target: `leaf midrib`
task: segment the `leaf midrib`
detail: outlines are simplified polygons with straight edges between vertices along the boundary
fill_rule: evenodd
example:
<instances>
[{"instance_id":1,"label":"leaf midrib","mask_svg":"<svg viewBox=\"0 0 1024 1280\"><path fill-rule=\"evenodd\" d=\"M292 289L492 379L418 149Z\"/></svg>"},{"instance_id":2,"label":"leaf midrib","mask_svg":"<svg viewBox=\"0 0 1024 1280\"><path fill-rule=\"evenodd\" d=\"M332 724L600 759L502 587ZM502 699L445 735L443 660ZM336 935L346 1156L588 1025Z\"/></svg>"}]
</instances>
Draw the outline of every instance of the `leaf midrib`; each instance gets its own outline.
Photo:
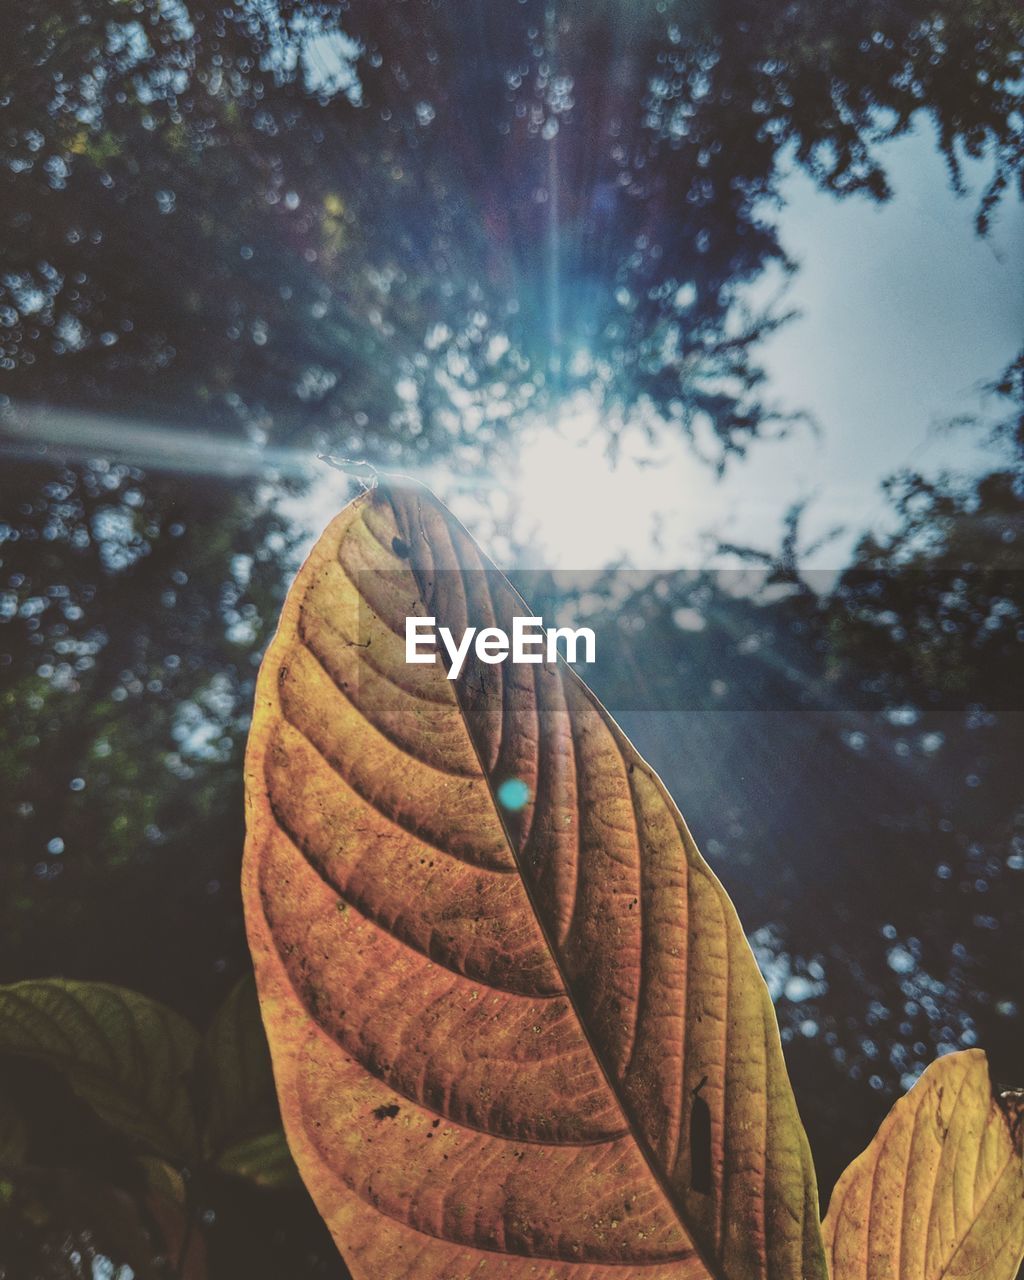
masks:
<instances>
[{"instance_id":1,"label":"leaf midrib","mask_svg":"<svg viewBox=\"0 0 1024 1280\"><path fill-rule=\"evenodd\" d=\"M507 843L534 917L556 969L562 979L566 996L593 1058L622 1114L628 1130L647 1168L688 1240L693 1251L708 1272L709 1280L731 1280L725 1272L717 1269L706 1255L656 1158L654 1151L629 1110L583 1015L580 1006L538 902L529 877L525 874L516 845L496 797L475 736L472 732L456 682L457 705ZM560 681L566 676L575 681L586 697L592 697L588 688L558 654L556 661ZM469 534L452 513L447 517L462 529L481 561L481 569L501 572L477 547ZM464 599L468 602L464 571L449 534L446 522L442 522L456 564ZM515 587L505 578L508 589L528 613L529 607ZM413 564L412 570L422 591L421 570ZM425 542L430 546L430 540L421 524L420 531ZM536 702L536 673L530 668ZM401 528L399 511L392 505L392 510ZM580 829L578 819L575 825L578 842ZM488 597L494 602L487 584ZM577 791L577 816L579 811L579 800Z\"/></svg>"}]
</instances>

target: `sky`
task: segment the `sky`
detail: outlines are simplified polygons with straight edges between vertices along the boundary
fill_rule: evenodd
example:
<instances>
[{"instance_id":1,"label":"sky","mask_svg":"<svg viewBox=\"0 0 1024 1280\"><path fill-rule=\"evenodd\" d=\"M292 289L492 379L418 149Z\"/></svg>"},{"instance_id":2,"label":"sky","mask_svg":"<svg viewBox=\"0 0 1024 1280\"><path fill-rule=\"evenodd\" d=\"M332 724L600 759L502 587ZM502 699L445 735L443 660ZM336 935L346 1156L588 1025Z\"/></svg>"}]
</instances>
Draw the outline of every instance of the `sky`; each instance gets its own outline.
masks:
<instances>
[{"instance_id":1,"label":"sky","mask_svg":"<svg viewBox=\"0 0 1024 1280\"><path fill-rule=\"evenodd\" d=\"M914 134L887 144L883 152L895 195L883 206L858 196L840 200L821 192L801 171L791 170L783 182L782 243L799 265L783 300L801 315L770 338L760 352L769 376L768 397L788 409L807 409L819 430L796 427L789 440L760 442L718 482L681 442L654 450L637 439L616 471L587 437L594 411L583 403L568 408L559 439L539 425L525 435L516 482L522 512L520 528L538 543L537 559L572 568L596 567L624 553L640 568L702 564L711 544L705 536L768 548L777 544L782 517L793 500L809 500L805 521L808 543L838 524L844 534L805 561L809 568L839 568L862 529L884 523L887 513L879 482L899 468L976 470L992 459L979 431L943 430L942 425L963 414L994 414L996 407L980 388L1000 374L1024 341L1024 205L1012 196L1001 203L987 240L977 237L973 219L986 171L980 163L969 167L970 192L959 196L951 189L948 171L925 127ZM768 299L780 287L778 280L761 282L751 297ZM631 519L608 518L615 504L632 509Z\"/></svg>"}]
</instances>

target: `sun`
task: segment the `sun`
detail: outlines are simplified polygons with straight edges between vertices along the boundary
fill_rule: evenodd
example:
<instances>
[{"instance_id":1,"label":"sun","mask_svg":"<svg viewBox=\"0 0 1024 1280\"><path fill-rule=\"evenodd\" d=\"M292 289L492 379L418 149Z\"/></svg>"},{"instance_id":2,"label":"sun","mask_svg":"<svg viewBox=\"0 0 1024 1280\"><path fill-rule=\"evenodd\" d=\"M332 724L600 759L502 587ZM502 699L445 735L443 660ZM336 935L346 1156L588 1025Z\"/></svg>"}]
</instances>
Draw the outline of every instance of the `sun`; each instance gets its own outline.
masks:
<instances>
[{"instance_id":1,"label":"sun","mask_svg":"<svg viewBox=\"0 0 1024 1280\"><path fill-rule=\"evenodd\" d=\"M712 478L676 431L654 428L653 437L638 423L618 427L617 449L609 450L610 435L597 399L586 392L572 399L555 418L544 416L522 428L511 474L514 539L547 568L597 569L623 559L640 568L666 567L696 553L701 527L711 513Z\"/></svg>"}]
</instances>

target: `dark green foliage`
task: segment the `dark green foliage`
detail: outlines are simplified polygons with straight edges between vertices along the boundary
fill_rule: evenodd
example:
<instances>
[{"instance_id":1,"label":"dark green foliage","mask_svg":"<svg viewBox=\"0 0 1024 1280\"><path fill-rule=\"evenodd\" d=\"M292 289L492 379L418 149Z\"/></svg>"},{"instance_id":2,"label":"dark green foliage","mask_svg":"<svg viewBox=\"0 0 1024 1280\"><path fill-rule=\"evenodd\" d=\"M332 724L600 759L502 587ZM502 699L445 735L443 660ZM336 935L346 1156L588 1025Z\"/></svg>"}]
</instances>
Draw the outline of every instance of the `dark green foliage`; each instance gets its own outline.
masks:
<instances>
[{"instance_id":1,"label":"dark green foliage","mask_svg":"<svg viewBox=\"0 0 1024 1280\"><path fill-rule=\"evenodd\" d=\"M233 1271L252 1249L251 1275L274 1274L258 1268L281 1263L279 1246L266 1251L267 1226L288 1242L297 1206L302 1220L305 1203L281 1130L268 1055L251 976L230 992L203 1037L178 1014L133 991L103 984L50 980L20 982L0 990L0 1276L25 1276L30 1268L48 1267L47 1276L93 1275L91 1258L103 1256L143 1277L178 1276L198 1280L217 1274L217 1257L225 1249L214 1228L221 1205L229 1215L266 1215L269 1192L270 1217L251 1232L247 1247L234 1238L240 1223L230 1231L226 1266ZM314 1218L303 1225L302 1250L318 1238ZM307 1254L306 1276L318 1274L317 1253ZM255 1262L261 1243L266 1256Z\"/></svg>"},{"instance_id":2,"label":"dark green foliage","mask_svg":"<svg viewBox=\"0 0 1024 1280\"><path fill-rule=\"evenodd\" d=\"M123 977L127 956L148 956L149 988L170 1000L211 973L215 957L223 955L222 886L234 889L244 733L259 654L275 617L282 564L292 537L270 507L255 507L251 493L226 494L223 488L198 481L182 484L99 462L77 470L21 469L0 476L3 510L9 514L3 547L5 613L0 758L10 836L1 869L5 946L20 957L10 976L74 974L83 930L93 938L89 976ZM38 934L39 892L46 898L47 937ZM189 919L189 947L182 948L181 927Z\"/></svg>"}]
</instances>

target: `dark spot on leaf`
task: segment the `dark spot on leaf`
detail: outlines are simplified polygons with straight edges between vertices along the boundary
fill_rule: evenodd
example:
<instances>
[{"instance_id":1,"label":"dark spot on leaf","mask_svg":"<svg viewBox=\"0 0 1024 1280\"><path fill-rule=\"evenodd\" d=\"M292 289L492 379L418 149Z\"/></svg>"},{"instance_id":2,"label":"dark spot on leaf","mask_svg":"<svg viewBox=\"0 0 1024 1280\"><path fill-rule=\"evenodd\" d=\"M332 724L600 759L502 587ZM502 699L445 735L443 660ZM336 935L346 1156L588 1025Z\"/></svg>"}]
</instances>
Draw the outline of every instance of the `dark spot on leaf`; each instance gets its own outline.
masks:
<instances>
[{"instance_id":1,"label":"dark spot on leaf","mask_svg":"<svg viewBox=\"0 0 1024 1280\"><path fill-rule=\"evenodd\" d=\"M699 1094L707 1080L706 1075L693 1091L690 1131L691 1177L691 1188L698 1193L708 1195L712 1193L711 1113L707 1103Z\"/></svg>"},{"instance_id":2,"label":"dark spot on leaf","mask_svg":"<svg viewBox=\"0 0 1024 1280\"><path fill-rule=\"evenodd\" d=\"M403 559L409 559L411 552L409 544L396 535L392 540L392 547L396 555Z\"/></svg>"},{"instance_id":3,"label":"dark spot on leaf","mask_svg":"<svg viewBox=\"0 0 1024 1280\"><path fill-rule=\"evenodd\" d=\"M373 1115L379 1121L386 1119L393 1119L399 1114L400 1108L397 1104L381 1105L373 1110Z\"/></svg>"}]
</instances>

